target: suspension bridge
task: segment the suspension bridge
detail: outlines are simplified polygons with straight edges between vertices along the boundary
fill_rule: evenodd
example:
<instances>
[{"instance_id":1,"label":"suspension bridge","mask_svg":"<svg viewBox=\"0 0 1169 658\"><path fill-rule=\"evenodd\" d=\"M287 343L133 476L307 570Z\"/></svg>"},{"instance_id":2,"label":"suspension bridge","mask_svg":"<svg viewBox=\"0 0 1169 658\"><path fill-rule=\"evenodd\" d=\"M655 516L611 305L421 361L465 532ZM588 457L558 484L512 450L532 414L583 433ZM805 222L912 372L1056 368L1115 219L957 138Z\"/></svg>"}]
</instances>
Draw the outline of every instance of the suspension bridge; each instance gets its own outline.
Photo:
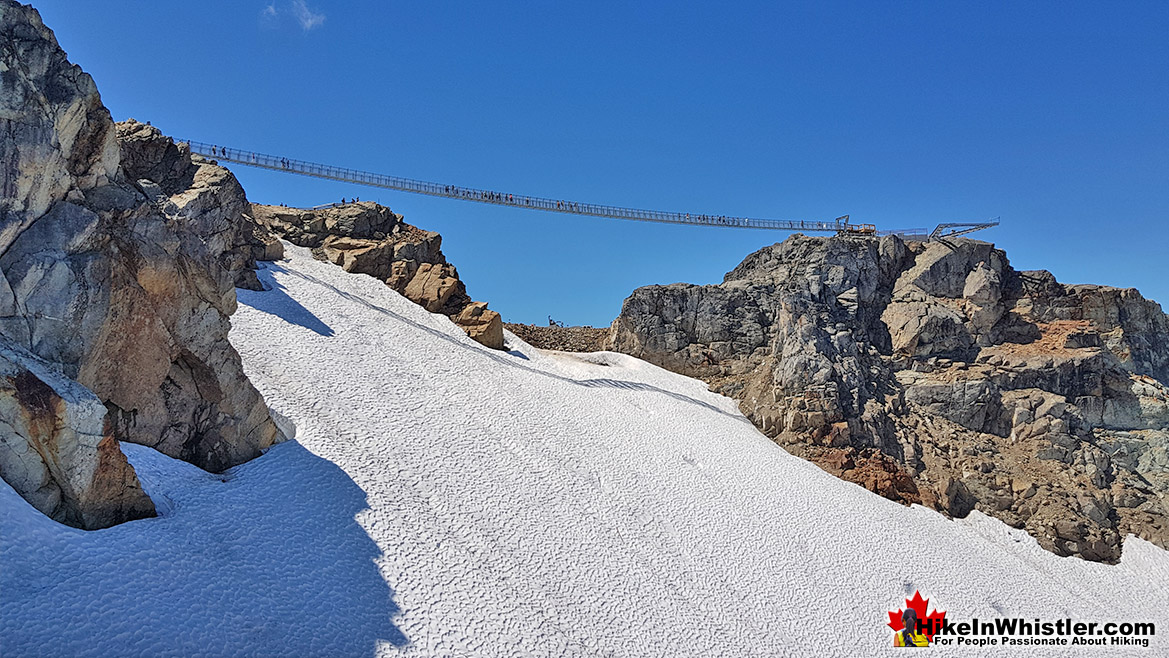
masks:
<instances>
[{"instance_id":1,"label":"suspension bridge","mask_svg":"<svg viewBox=\"0 0 1169 658\"><path fill-rule=\"evenodd\" d=\"M639 209L501 192L374 173L216 145L192 140L175 140L187 142L192 153L208 158L253 167L354 184L459 200L560 213L626 220L736 228L832 233L844 235L873 236L895 234L914 239L931 240L957 236L998 225L999 221L946 223L938 225L931 233L921 229L877 230L873 224L851 224L847 215L828 221L762 219L734 216Z\"/></svg>"}]
</instances>

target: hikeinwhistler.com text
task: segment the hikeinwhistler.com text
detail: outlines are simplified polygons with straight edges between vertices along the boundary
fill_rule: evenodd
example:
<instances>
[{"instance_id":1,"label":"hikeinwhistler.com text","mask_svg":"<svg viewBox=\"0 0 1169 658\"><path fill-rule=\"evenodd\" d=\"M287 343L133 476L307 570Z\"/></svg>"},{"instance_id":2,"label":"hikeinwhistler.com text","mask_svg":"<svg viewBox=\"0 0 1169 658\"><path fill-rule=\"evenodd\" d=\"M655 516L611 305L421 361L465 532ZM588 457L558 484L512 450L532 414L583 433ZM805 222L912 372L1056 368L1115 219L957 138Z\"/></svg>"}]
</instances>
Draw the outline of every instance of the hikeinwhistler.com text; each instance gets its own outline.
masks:
<instances>
[{"instance_id":1,"label":"hikeinwhistler.com text","mask_svg":"<svg viewBox=\"0 0 1169 658\"><path fill-rule=\"evenodd\" d=\"M926 631L934 633L933 643L942 646L1055 646L1148 647L1156 632L1154 622L1094 622L1074 621L1070 619L1050 620L1011 618L999 618L988 621L980 621L976 618L968 621L953 622L948 619L941 621L919 622L919 627Z\"/></svg>"}]
</instances>

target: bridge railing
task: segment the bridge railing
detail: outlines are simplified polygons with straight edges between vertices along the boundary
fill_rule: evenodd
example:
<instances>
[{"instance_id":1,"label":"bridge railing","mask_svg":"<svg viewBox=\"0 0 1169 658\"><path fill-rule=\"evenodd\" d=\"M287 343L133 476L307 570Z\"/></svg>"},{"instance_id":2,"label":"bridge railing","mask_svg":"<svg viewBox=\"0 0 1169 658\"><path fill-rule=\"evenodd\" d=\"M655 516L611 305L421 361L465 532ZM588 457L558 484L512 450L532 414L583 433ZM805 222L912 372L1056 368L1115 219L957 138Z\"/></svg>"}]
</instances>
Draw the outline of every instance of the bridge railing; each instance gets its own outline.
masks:
<instances>
[{"instance_id":1,"label":"bridge railing","mask_svg":"<svg viewBox=\"0 0 1169 658\"><path fill-rule=\"evenodd\" d=\"M192 152L205 157L261 168L339 181L428 195L521 208L526 208L571 214L642 221L738 228L771 229L817 232L838 232L844 228L843 222L833 221L779 220L639 209L497 192L490 190L424 181L327 165L227 147L191 140L185 140Z\"/></svg>"}]
</instances>

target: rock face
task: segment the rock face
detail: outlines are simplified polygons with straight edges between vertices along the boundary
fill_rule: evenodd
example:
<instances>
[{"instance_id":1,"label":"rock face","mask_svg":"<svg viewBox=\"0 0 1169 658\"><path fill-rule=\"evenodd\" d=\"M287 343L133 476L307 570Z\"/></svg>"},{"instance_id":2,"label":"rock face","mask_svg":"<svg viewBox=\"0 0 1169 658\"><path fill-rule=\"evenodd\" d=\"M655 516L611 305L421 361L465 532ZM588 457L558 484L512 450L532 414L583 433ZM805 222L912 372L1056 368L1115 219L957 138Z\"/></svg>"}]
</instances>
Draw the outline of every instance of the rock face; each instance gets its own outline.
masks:
<instances>
[{"instance_id":1,"label":"rock face","mask_svg":"<svg viewBox=\"0 0 1169 658\"><path fill-rule=\"evenodd\" d=\"M83 191L109 184L115 178L118 165L118 150L113 125L91 78L70 63L34 9L6 0L0 4L0 37L3 49L0 53L0 119L5 131L0 146L0 244L6 246L31 223L72 190Z\"/></svg>"},{"instance_id":2,"label":"rock face","mask_svg":"<svg viewBox=\"0 0 1169 658\"><path fill-rule=\"evenodd\" d=\"M612 348L710 382L712 389L739 399L742 410L763 432L794 453L813 460L827 470L898 501L920 502L959 517L976 508L1028 531L1052 552L1115 562L1124 536L1132 533L1169 548L1169 317L1135 290L1058 284L1049 272L1015 272L1003 252L986 243L966 239L931 243L796 236L750 255L717 286L674 285L641 287L628 298L612 328Z\"/></svg>"},{"instance_id":3,"label":"rock face","mask_svg":"<svg viewBox=\"0 0 1169 658\"><path fill-rule=\"evenodd\" d=\"M195 159L156 129L132 121L114 126L89 76L70 63L34 9L0 0L0 77L2 198L0 207L0 333L12 353L28 352L59 374L56 379L30 366L29 358L6 357L12 400L7 412L21 424L12 431L37 452L44 468L38 471L28 452L0 454L0 468L22 495L47 514L82 527L106 525L152 511L116 441L138 442L216 472L255 457L279 436L262 398L243 374L239 358L227 340L230 314L236 309L235 284L255 286L254 259L270 253L271 243L247 217L249 205L238 183L227 170ZM89 473L97 473L87 488L80 485Z\"/></svg>"},{"instance_id":4,"label":"rock face","mask_svg":"<svg viewBox=\"0 0 1169 658\"><path fill-rule=\"evenodd\" d=\"M186 144L177 144L156 128L131 119L116 125L123 176L168 216L186 226L197 229L194 233L182 232L183 237L197 236L203 243L205 265L215 265L234 276L234 286L258 291L261 287L255 273L256 260L276 260L283 257L283 248L279 239L259 226L250 216L251 207L242 188L230 171L191 154ZM196 246L188 240L187 251Z\"/></svg>"},{"instance_id":5,"label":"rock face","mask_svg":"<svg viewBox=\"0 0 1169 658\"><path fill-rule=\"evenodd\" d=\"M454 266L448 263L441 251L441 237L438 233L421 230L404 222L403 217L380 205L369 202L355 202L316 209L302 209L253 204L253 215L261 226L299 246L310 247L318 258L335 263L350 272L366 274L381 280L398 292L431 312L447 315L476 341L494 349L503 349L502 321L498 313L487 309L487 303L472 302Z\"/></svg>"}]
</instances>

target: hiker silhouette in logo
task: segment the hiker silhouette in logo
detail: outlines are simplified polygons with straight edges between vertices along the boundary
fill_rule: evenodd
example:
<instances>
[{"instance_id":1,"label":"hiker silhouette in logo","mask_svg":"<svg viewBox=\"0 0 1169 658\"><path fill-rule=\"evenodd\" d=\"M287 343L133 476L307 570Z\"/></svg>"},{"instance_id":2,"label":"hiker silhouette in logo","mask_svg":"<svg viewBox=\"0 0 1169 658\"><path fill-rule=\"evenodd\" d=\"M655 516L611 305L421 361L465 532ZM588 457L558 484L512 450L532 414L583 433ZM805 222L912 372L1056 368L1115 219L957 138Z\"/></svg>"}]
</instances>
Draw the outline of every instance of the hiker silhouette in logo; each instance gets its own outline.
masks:
<instances>
[{"instance_id":1,"label":"hiker silhouette in logo","mask_svg":"<svg viewBox=\"0 0 1169 658\"><path fill-rule=\"evenodd\" d=\"M928 647L929 643L924 634L918 633L918 620L916 611L912 608L908 608L902 613L903 629L895 633L894 644L895 647Z\"/></svg>"}]
</instances>

